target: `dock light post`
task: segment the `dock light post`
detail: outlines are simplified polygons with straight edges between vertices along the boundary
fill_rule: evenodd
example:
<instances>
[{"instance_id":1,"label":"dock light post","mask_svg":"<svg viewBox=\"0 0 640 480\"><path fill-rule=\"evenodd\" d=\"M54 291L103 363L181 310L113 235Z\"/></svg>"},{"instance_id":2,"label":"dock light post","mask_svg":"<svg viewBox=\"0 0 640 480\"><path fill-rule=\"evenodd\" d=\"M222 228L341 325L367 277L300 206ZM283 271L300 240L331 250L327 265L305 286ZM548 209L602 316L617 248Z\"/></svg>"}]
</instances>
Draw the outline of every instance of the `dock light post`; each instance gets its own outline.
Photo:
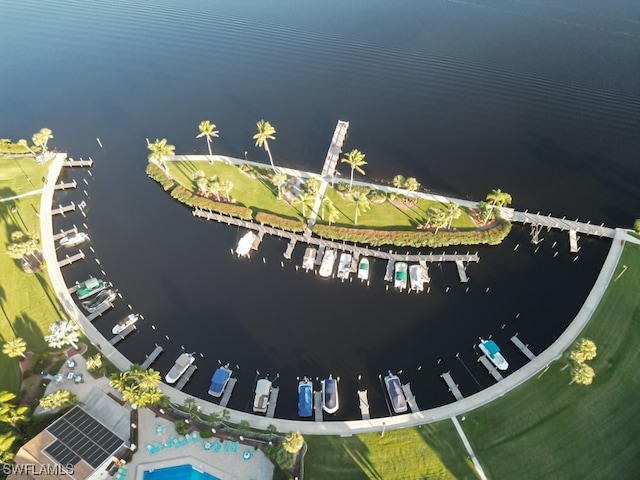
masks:
<instances>
[{"instance_id":1,"label":"dock light post","mask_svg":"<svg viewBox=\"0 0 640 480\"><path fill-rule=\"evenodd\" d=\"M247 160L247 153L249 152L245 151L244 153L245 159L246 162Z\"/></svg>"},{"instance_id":2,"label":"dock light post","mask_svg":"<svg viewBox=\"0 0 640 480\"><path fill-rule=\"evenodd\" d=\"M384 422L382 422L382 426L383 426L381 433L381 437L383 437L385 432L386 423Z\"/></svg>"}]
</instances>

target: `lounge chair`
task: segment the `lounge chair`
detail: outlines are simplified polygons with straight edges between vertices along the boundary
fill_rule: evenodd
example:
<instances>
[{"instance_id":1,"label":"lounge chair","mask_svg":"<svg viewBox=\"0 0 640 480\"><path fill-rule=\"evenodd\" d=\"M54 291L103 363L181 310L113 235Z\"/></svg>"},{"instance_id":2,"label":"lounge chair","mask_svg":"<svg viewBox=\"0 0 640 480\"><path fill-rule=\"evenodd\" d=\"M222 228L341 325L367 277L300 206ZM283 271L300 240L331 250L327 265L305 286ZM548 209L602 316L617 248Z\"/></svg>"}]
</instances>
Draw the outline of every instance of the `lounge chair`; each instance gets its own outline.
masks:
<instances>
[{"instance_id":1,"label":"lounge chair","mask_svg":"<svg viewBox=\"0 0 640 480\"><path fill-rule=\"evenodd\" d=\"M154 448L156 453L160 452L161 448L160 444L157 442L154 443Z\"/></svg>"},{"instance_id":2,"label":"lounge chair","mask_svg":"<svg viewBox=\"0 0 640 480\"><path fill-rule=\"evenodd\" d=\"M209 441L205 441L203 444L203 450L210 450L212 446L212 445Z\"/></svg>"},{"instance_id":3,"label":"lounge chair","mask_svg":"<svg viewBox=\"0 0 640 480\"><path fill-rule=\"evenodd\" d=\"M128 472L128 470L126 466L125 466L118 468L117 474L118 472L121 475L126 476Z\"/></svg>"},{"instance_id":4,"label":"lounge chair","mask_svg":"<svg viewBox=\"0 0 640 480\"><path fill-rule=\"evenodd\" d=\"M239 446L239 442L237 441L236 441L233 446L232 454L237 454Z\"/></svg>"},{"instance_id":5,"label":"lounge chair","mask_svg":"<svg viewBox=\"0 0 640 480\"><path fill-rule=\"evenodd\" d=\"M192 444L193 442L193 441L190 434L188 432L185 436L187 444Z\"/></svg>"},{"instance_id":6,"label":"lounge chair","mask_svg":"<svg viewBox=\"0 0 640 480\"><path fill-rule=\"evenodd\" d=\"M219 440L214 444L213 449L214 453L218 453L221 451L222 447L222 443Z\"/></svg>"},{"instance_id":7,"label":"lounge chair","mask_svg":"<svg viewBox=\"0 0 640 480\"><path fill-rule=\"evenodd\" d=\"M154 449L151 445L147 445L147 448L150 454L153 455L156 453Z\"/></svg>"},{"instance_id":8,"label":"lounge chair","mask_svg":"<svg viewBox=\"0 0 640 480\"><path fill-rule=\"evenodd\" d=\"M180 446L175 444L178 444L173 436L169 438L168 444L169 448L173 448L175 446Z\"/></svg>"},{"instance_id":9,"label":"lounge chair","mask_svg":"<svg viewBox=\"0 0 640 480\"><path fill-rule=\"evenodd\" d=\"M198 432L193 432L191 435L195 443L200 443L200 437Z\"/></svg>"},{"instance_id":10,"label":"lounge chair","mask_svg":"<svg viewBox=\"0 0 640 480\"><path fill-rule=\"evenodd\" d=\"M230 440L227 440L227 441L225 449L225 453L231 452L230 451L232 443Z\"/></svg>"},{"instance_id":11,"label":"lounge chair","mask_svg":"<svg viewBox=\"0 0 640 480\"><path fill-rule=\"evenodd\" d=\"M184 437L180 435L179 440L181 446L186 446L186 442Z\"/></svg>"},{"instance_id":12,"label":"lounge chair","mask_svg":"<svg viewBox=\"0 0 640 480\"><path fill-rule=\"evenodd\" d=\"M118 480L125 480L126 478L127 477L120 474L121 473L116 473L114 476L115 479Z\"/></svg>"}]
</instances>

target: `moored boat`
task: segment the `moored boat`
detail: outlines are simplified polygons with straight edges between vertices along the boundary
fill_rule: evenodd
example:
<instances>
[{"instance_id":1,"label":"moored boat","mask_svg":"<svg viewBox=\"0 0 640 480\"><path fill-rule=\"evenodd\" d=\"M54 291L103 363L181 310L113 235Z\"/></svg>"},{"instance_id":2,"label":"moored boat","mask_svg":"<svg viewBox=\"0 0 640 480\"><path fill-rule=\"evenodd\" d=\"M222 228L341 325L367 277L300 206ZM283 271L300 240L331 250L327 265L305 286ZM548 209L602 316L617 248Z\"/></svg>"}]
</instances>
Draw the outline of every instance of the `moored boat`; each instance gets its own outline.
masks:
<instances>
[{"instance_id":1,"label":"moored boat","mask_svg":"<svg viewBox=\"0 0 640 480\"><path fill-rule=\"evenodd\" d=\"M59 241L59 246L64 247L71 247L82 243L89 240L89 236L83 232L78 232L71 236L63 236Z\"/></svg>"},{"instance_id":2,"label":"moored boat","mask_svg":"<svg viewBox=\"0 0 640 480\"><path fill-rule=\"evenodd\" d=\"M509 365L505 358L504 358L500 352L500 349L497 345L493 340L485 340L480 337L480 343L477 345L480 349L493 364L500 370L506 370Z\"/></svg>"},{"instance_id":3,"label":"moored boat","mask_svg":"<svg viewBox=\"0 0 640 480\"><path fill-rule=\"evenodd\" d=\"M116 335L124 331L130 326L134 325L140 317L139 314L130 314L124 318L115 325L112 329L112 334Z\"/></svg>"},{"instance_id":4,"label":"moored boat","mask_svg":"<svg viewBox=\"0 0 640 480\"><path fill-rule=\"evenodd\" d=\"M313 387L312 382L306 378L299 382L298 389L298 415L301 417L309 417L312 415L313 399Z\"/></svg>"},{"instance_id":5,"label":"moored boat","mask_svg":"<svg viewBox=\"0 0 640 480\"><path fill-rule=\"evenodd\" d=\"M79 300L82 300L96 294L101 291L105 288L111 285L107 282L105 282L101 279L90 277L90 278L79 284L77 290L75 292Z\"/></svg>"},{"instance_id":6,"label":"moored boat","mask_svg":"<svg viewBox=\"0 0 640 480\"><path fill-rule=\"evenodd\" d=\"M307 247L305 251L302 264L302 268L306 270L313 270L314 268L316 253L316 249L312 247Z\"/></svg>"},{"instance_id":7,"label":"moored boat","mask_svg":"<svg viewBox=\"0 0 640 480\"><path fill-rule=\"evenodd\" d=\"M368 280L369 276L369 263L368 258L365 257L361 258L359 263L358 268L357 278L361 280L361 281L365 281Z\"/></svg>"},{"instance_id":8,"label":"moored boat","mask_svg":"<svg viewBox=\"0 0 640 480\"><path fill-rule=\"evenodd\" d=\"M339 261L337 273L337 277L346 281L349 277L352 260L353 258L351 254L346 252L342 252L340 256Z\"/></svg>"},{"instance_id":9,"label":"moored boat","mask_svg":"<svg viewBox=\"0 0 640 480\"><path fill-rule=\"evenodd\" d=\"M328 277L332 274L336 258L336 250L332 249L326 249L323 257L321 265L319 271L320 276L324 277Z\"/></svg>"},{"instance_id":10,"label":"moored boat","mask_svg":"<svg viewBox=\"0 0 640 480\"><path fill-rule=\"evenodd\" d=\"M322 407L327 413L332 414L338 410L339 406L339 401L337 380L332 378L331 374L329 378L322 380Z\"/></svg>"},{"instance_id":11,"label":"moored boat","mask_svg":"<svg viewBox=\"0 0 640 480\"><path fill-rule=\"evenodd\" d=\"M267 379L261 379L257 381L254 400L253 409L254 412L265 413L267 410L269 398L270 395L272 382Z\"/></svg>"},{"instance_id":12,"label":"moored boat","mask_svg":"<svg viewBox=\"0 0 640 480\"><path fill-rule=\"evenodd\" d=\"M228 363L227 365L219 367L214 373L212 377L209 389L208 394L216 397L220 397L224 391L225 388L232 374L232 370L228 369Z\"/></svg>"},{"instance_id":13,"label":"moored boat","mask_svg":"<svg viewBox=\"0 0 640 480\"><path fill-rule=\"evenodd\" d=\"M411 265L409 268L410 287L417 292L422 292L424 289L424 281L422 275L422 267L419 265Z\"/></svg>"},{"instance_id":14,"label":"moored boat","mask_svg":"<svg viewBox=\"0 0 640 480\"><path fill-rule=\"evenodd\" d=\"M393 374L389 371L388 375L384 377L384 380L394 413L401 413L406 412L408 408L406 399L399 379L397 375Z\"/></svg>"},{"instance_id":15,"label":"moored boat","mask_svg":"<svg viewBox=\"0 0 640 480\"><path fill-rule=\"evenodd\" d=\"M402 290L407 286L407 262L396 262L395 265L394 284L395 288Z\"/></svg>"},{"instance_id":16,"label":"moored boat","mask_svg":"<svg viewBox=\"0 0 640 480\"><path fill-rule=\"evenodd\" d=\"M256 239L256 235L253 231L249 231L243 235L238 243L237 247L235 251L238 256L247 256L249 253L253 244L255 237Z\"/></svg>"},{"instance_id":17,"label":"moored boat","mask_svg":"<svg viewBox=\"0 0 640 480\"><path fill-rule=\"evenodd\" d=\"M81 303L84 308L89 312L93 313L99 310L104 306L115 300L117 294L116 290L107 289L98 293L94 299L85 301Z\"/></svg>"},{"instance_id":18,"label":"moored boat","mask_svg":"<svg viewBox=\"0 0 640 480\"><path fill-rule=\"evenodd\" d=\"M171 384L175 383L189 367L195 360L193 354L189 353L182 353L177 359L170 371L166 374L165 379L166 383Z\"/></svg>"}]
</instances>

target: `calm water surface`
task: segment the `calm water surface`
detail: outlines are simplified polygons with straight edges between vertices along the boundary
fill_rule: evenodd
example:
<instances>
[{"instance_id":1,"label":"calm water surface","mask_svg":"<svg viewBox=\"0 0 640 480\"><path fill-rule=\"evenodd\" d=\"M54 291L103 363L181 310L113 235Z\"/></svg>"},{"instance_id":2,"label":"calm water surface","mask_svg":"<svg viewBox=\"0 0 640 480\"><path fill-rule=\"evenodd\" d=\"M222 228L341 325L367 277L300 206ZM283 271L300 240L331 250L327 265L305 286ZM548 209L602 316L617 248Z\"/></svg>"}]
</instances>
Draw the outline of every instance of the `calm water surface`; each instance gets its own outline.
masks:
<instances>
[{"instance_id":1,"label":"calm water surface","mask_svg":"<svg viewBox=\"0 0 640 480\"><path fill-rule=\"evenodd\" d=\"M416 177L426 188L462 198L481 199L492 187L511 192L516 207L616 226L629 226L640 207L638 149L640 6L631 0L490 1L308 2L278 1L223 2L198 0L180 2L4 1L0 42L0 125L3 137L26 138L45 125L55 131L52 146L96 161L91 178L86 171L67 172L68 178L88 179L88 219L75 215L56 220L55 229L86 222L103 269L125 298L95 325L105 334L132 307L146 317L138 331L119 346L132 361L141 362L157 342L166 350L154 366L165 374L182 349L198 352L198 370L184 390L203 399L217 361L233 365L239 380L229 406L249 411L257 374L280 378L277 416L295 418L297 376L340 376L341 408L336 419L358 418L356 389L367 388L374 416L388 411L379 379L387 370L400 371L403 382L409 381L422 409L454 400L439 375L449 369L465 396L494 383L475 359L477 336L494 336L515 371L526 360L508 341L514 332L538 354L564 330L586 298L610 245L607 241L582 237L578 257L569 255L567 237L548 232L537 253L529 243L529 230L517 226L501 247L479 248L480 263L469 267L470 284L460 285L453 265L432 265L430 293L417 296L386 291L382 278L385 264L374 261L371 286L344 284L296 271L304 249L297 247L292 260L281 264L285 243L267 238L252 259L236 259L229 253L242 233L235 228L198 221L145 176L146 138L167 137L179 153L206 152L206 144L195 137L200 120L211 119L222 134L213 144L216 152L267 162L267 157L251 141L257 119L266 118L278 129L271 146L277 164L319 171L338 118L352 122L344 150L357 148L367 153L367 179L389 179L397 173ZM101 271L91 257L63 271L69 284ZM56 202L84 200L84 192L57 193Z\"/></svg>"}]
</instances>

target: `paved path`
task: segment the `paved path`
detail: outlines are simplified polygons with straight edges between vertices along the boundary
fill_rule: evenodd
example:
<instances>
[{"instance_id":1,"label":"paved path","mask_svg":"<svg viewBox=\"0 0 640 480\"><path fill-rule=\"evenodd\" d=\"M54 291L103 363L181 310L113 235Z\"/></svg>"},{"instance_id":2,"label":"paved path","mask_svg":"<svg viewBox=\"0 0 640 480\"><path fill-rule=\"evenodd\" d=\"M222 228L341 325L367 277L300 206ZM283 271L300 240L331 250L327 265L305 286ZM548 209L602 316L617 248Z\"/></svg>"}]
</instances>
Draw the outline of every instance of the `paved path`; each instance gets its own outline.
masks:
<instances>
[{"instance_id":1,"label":"paved path","mask_svg":"<svg viewBox=\"0 0 640 480\"><path fill-rule=\"evenodd\" d=\"M460 424L454 415L451 419L474 465L478 474L482 480L487 480L487 478L482 467L477 458L462 428Z\"/></svg>"},{"instance_id":2,"label":"paved path","mask_svg":"<svg viewBox=\"0 0 640 480\"><path fill-rule=\"evenodd\" d=\"M612 277L622 251L624 241L640 242L627 234L625 230L618 229L609 252L598 277L584 304L570 325L551 346L526 365L497 384L462 400L436 408L415 413L373 419L342 422L309 422L279 419L271 419L233 410L230 411L232 422L238 423L242 420L248 420L253 427L267 429L269 424L275 425L281 432L298 431L304 434L328 434L339 435L381 431L383 426L388 429L409 427L447 419L482 406L503 395L535 375L560 356L575 340L589 321ZM53 237L52 220L50 215L54 189L65 155L59 153L51 165L41 200L40 226L44 257L48 265L47 270L55 292L70 317L78 323L90 341L98 346L106 357L120 369L127 370L132 363L105 340L98 331L86 318L73 301L58 267ZM162 383L160 388L177 403L183 403L185 399L193 397ZM205 412L222 412L221 407L201 399L195 399Z\"/></svg>"},{"instance_id":3,"label":"paved path","mask_svg":"<svg viewBox=\"0 0 640 480\"><path fill-rule=\"evenodd\" d=\"M2 198L0 199L0 203L6 202L18 199L25 197L37 195L41 194L44 191L41 189L37 190L35 190L18 195Z\"/></svg>"}]
</instances>

